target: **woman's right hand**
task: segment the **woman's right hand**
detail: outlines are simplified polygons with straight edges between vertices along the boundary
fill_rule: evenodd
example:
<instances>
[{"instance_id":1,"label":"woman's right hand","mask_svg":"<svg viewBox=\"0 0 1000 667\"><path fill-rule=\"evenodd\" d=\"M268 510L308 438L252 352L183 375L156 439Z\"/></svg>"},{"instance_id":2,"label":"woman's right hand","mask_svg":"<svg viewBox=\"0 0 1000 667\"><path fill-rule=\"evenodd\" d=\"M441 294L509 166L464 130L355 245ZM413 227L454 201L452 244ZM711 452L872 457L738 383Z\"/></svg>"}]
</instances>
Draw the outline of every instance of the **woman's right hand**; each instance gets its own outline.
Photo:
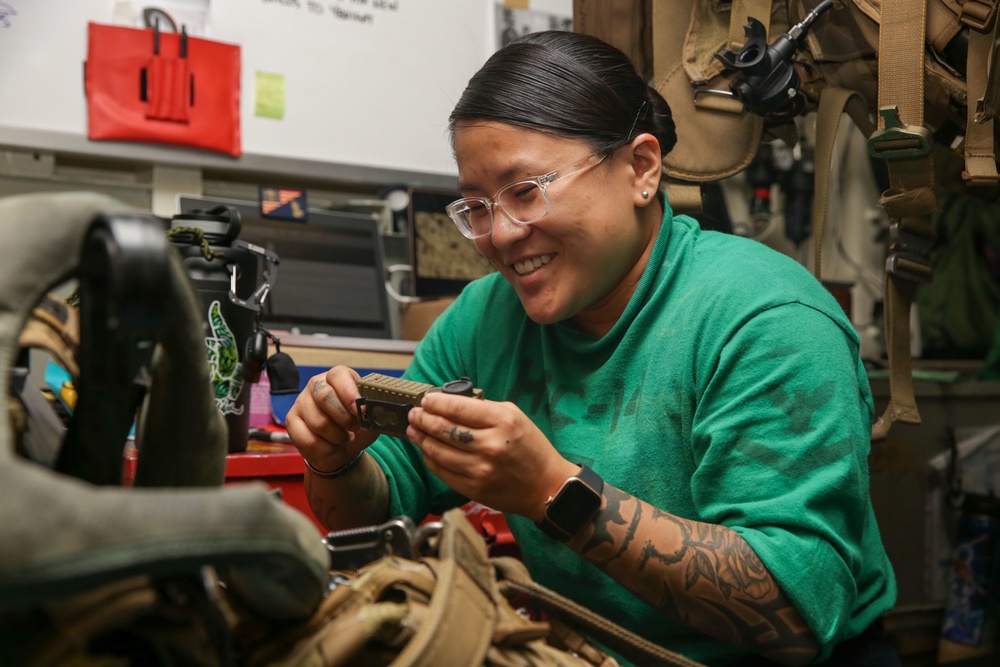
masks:
<instances>
[{"instance_id":1,"label":"woman's right hand","mask_svg":"<svg viewBox=\"0 0 1000 667\"><path fill-rule=\"evenodd\" d=\"M378 433L361 427L357 414L356 400L361 397L357 386L360 375L352 369L344 366L336 366L325 373L312 377L287 414L285 425L292 443L297 447L303 457L317 470L333 471L349 463L378 437Z\"/></svg>"}]
</instances>

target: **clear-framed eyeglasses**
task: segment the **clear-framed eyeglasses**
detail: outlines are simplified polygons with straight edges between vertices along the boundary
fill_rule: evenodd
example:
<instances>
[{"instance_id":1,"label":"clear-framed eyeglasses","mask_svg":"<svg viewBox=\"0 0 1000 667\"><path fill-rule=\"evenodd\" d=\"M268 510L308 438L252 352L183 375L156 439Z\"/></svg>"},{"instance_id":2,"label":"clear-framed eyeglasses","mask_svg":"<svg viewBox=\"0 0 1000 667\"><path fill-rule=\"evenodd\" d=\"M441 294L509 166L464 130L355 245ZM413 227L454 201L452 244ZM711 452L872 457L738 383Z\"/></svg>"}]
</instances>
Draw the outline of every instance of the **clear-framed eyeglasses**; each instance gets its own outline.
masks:
<instances>
[{"instance_id":1,"label":"clear-framed eyeglasses","mask_svg":"<svg viewBox=\"0 0 1000 667\"><path fill-rule=\"evenodd\" d=\"M584 158L564 167L508 184L499 189L491 198L477 197L466 197L450 203L446 208L447 213L462 234L472 240L491 233L495 207L499 207L507 218L516 223L526 225L536 222L551 213L551 202L547 189L549 185L559 179L563 179L600 164L609 153L592 153Z\"/></svg>"}]
</instances>

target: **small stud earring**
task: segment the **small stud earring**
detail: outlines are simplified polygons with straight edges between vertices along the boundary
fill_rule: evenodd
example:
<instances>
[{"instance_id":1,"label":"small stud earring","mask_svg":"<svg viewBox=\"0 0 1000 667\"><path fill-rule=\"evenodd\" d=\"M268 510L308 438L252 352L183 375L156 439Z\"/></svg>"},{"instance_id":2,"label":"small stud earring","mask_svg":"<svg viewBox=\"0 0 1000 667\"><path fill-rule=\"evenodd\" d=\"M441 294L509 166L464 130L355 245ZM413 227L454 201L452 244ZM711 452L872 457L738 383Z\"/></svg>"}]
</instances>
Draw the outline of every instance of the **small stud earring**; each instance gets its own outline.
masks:
<instances>
[{"instance_id":1,"label":"small stud earring","mask_svg":"<svg viewBox=\"0 0 1000 667\"><path fill-rule=\"evenodd\" d=\"M643 191L641 194L642 198L644 199L648 199L649 197L649 192L647 191Z\"/></svg>"}]
</instances>

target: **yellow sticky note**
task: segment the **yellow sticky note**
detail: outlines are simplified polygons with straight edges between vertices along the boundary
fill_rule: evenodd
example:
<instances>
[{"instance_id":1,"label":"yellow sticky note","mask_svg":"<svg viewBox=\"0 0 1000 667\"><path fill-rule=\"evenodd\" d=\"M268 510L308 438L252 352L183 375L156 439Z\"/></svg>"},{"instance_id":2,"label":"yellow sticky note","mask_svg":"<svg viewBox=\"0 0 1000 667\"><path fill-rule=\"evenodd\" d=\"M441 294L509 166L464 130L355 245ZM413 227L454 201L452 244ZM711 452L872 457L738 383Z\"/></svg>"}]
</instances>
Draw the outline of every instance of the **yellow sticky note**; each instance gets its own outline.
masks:
<instances>
[{"instance_id":1,"label":"yellow sticky note","mask_svg":"<svg viewBox=\"0 0 1000 667\"><path fill-rule=\"evenodd\" d=\"M284 76L280 74L256 71L256 95L255 116L283 119L285 104L285 93Z\"/></svg>"}]
</instances>

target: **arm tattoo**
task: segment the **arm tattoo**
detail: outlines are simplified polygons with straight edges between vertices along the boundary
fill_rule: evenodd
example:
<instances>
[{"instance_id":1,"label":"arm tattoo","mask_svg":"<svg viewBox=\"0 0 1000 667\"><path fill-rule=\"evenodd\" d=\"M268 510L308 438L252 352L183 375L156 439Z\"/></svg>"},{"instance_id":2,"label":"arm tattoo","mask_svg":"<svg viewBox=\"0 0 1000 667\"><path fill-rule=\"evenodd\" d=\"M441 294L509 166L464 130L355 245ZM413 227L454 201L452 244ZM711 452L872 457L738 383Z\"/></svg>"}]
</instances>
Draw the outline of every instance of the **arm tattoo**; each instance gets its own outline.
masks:
<instances>
[{"instance_id":1,"label":"arm tattoo","mask_svg":"<svg viewBox=\"0 0 1000 667\"><path fill-rule=\"evenodd\" d=\"M380 466L372 459L367 464L367 476L356 489L357 496L345 501L351 508L351 512L368 513L375 515L374 521L384 521L388 510L389 489L387 480ZM316 480L311 476L306 475L306 494L310 508L317 519L326 526L342 525L342 521L336 520L341 511L343 504L323 493L312 490Z\"/></svg>"},{"instance_id":2,"label":"arm tattoo","mask_svg":"<svg viewBox=\"0 0 1000 667\"><path fill-rule=\"evenodd\" d=\"M583 547L582 553L586 554L602 544L607 544L613 551L611 555L600 558L595 558L595 562L601 569L605 569L608 563L624 554L633 541L636 527L642 515L642 506L637 504L636 509L630 521L625 520L624 514L623 503L633 497L607 485L605 489L606 506L600 513L595 521L594 533ZM619 526L625 527L624 537L616 548L616 536L612 532L621 533Z\"/></svg>"},{"instance_id":3,"label":"arm tattoo","mask_svg":"<svg viewBox=\"0 0 1000 667\"><path fill-rule=\"evenodd\" d=\"M388 484L380 466L373 459L368 467L369 473L360 497L367 502L379 502L380 500L388 497Z\"/></svg>"},{"instance_id":4,"label":"arm tattoo","mask_svg":"<svg viewBox=\"0 0 1000 667\"><path fill-rule=\"evenodd\" d=\"M605 486L605 504L594 520L593 531L580 548L581 555L671 618L754 651L771 655L811 655L817 647L810 631L755 552L740 535L727 527L684 519L653 507L614 487Z\"/></svg>"},{"instance_id":5,"label":"arm tattoo","mask_svg":"<svg viewBox=\"0 0 1000 667\"><path fill-rule=\"evenodd\" d=\"M665 565L673 565L682 561L687 554L690 541L690 526L688 522L683 521L678 518L654 508L653 515L653 521L665 521L674 524L675 529L680 531L682 539L680 545L670 553L666 553L659 550L651 542L647 542L642 549L639 564L640 571L644 570L650 558Z\"/></svg>"}]
</instances>

